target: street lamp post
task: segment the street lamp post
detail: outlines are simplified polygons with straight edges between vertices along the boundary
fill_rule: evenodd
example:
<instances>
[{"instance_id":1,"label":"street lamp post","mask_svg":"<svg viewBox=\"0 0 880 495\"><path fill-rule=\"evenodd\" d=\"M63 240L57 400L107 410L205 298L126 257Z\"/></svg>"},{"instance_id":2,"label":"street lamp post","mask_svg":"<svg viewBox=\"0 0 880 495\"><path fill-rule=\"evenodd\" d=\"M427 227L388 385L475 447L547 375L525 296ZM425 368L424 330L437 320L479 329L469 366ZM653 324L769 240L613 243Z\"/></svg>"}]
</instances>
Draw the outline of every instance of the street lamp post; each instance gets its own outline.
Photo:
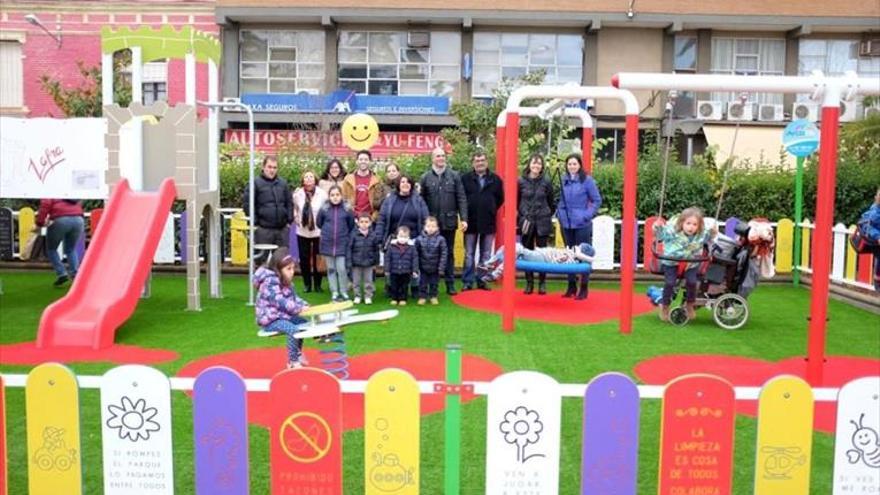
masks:
<instances>
[{"instance_id":1,"label":"street lamp post","mask_svg":"<svg viewBox=\"0 0 880 495\"><path fill-rule=\"evenodd\" d=\"M254 167L255 145L253 112L251 106L243 103L238 99L232 99L222 102L199 101L198 104L209 108L212 112L220 108L232 107L246 111L248 116L249 142L249 213L248 217L249 223L249 241L248 245L249 255L249 276L253 274L254 268L253 264L254 254L254 183ZM254 306L254 289L253 284L248 283L249 289L249 295L247 305Z\"/></svg>"}]
</instances>

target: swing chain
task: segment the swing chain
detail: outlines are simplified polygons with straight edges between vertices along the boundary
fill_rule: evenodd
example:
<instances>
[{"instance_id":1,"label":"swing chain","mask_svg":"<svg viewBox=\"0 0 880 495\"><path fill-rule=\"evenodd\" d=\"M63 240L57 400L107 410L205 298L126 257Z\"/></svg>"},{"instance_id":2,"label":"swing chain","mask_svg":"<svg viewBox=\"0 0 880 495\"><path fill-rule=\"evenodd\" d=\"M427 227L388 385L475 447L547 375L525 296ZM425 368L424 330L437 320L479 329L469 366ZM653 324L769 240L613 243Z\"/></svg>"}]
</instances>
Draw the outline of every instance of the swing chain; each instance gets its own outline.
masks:
<instances>
[{"instance_id":1,"label":"swing chain","mask_svg":"<svg viewBox=\"0 0 880 495\"><path fill-rule=\"evenodd\" d=\"M671 145L673 111L674 105L678 95L676 90L671 90L668 95L665 107L664 114L666 121L666 144L664 154L664 159L662 173L661 187L658 214L658 218L662 218L664 206L669 154L669 149Z\"/></svg>"},{"instance_id":2,"label":"swing chain","mask_svg":"<svg viewBox=\"0 0 880 495\"><path fill-rule=\"evenodd\" d=\"M714 218L717 220L719 217L724 198L725 191L730 169L732 168L734 157L734 152L736 145L737 137L741 122L737 120L729 154L724 163L724 171L721 188ZM745 105L749 98L749 94L746 92L742 92L739 96L740 104Z\"/></svg>"}]
</instances>

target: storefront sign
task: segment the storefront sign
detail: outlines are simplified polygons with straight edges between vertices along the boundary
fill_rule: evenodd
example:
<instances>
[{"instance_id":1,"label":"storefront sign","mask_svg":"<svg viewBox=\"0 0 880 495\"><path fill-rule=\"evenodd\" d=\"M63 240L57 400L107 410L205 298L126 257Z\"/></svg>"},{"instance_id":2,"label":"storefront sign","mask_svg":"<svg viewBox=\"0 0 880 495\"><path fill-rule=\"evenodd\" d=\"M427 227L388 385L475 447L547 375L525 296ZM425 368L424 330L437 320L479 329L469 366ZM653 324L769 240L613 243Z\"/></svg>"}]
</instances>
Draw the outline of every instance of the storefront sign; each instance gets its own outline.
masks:
<instances>
[{"instance_id":1,"label":"storefront sign","mask_svg":"<svg viewBox=\"0 0 880 495\"><path fill-rule=\"evenodd\" d=\"M323 151L329 155L342 156L348 155L353 153L343 142L341 133L337 131L330 132L295 130L256 130L255 135L255 147L257 151L275 152L284 147L302 148L314 151ZM383 132L379 134L378 141L369 149L374 157L402 154L428 154L436 147L446 145L443 137L438 133L404 132ZM225 139L226 143L237 143L245 146L249 145L249 134L248 130L226 129Z\"/></svg>"},{"instance_id":2,"label":"storefront sign","mask_svg":"<svg viewBox=\"0 0 880 495\"><path fill-rule=\"evenodd\" d=\"M358 95L350 91L336 91L326 95L292 94L243 94L240 102L251 106L255 112L272 113L349 113L394 114L443 115L449 114L449 97L423 96Z\"/></svg>"}]
</instances>

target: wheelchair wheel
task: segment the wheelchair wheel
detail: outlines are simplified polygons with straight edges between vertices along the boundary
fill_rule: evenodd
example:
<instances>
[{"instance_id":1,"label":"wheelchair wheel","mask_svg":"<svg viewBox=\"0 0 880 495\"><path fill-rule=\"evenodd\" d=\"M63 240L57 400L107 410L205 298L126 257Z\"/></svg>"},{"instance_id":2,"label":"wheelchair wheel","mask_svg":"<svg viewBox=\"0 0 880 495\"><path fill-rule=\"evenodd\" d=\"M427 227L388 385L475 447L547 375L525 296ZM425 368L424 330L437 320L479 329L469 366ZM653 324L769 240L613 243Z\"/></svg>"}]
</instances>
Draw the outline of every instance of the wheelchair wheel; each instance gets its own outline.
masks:
<instances>
[{"instance_id":1,"label":"wheelchair wheel","mask_svg":"<svg viewBox=\"0 0 880 495\"><path fill-rule=\"evenodd\" d=\"M684 306L678 306L671 309L669 319L670 322L677 326L683 326L687 324L688 320L687 312Z\"/></svg>"},{"instance_id":2,"label":"wheelchair wheel","mask_svg":"<svg viewBox=\"0 0 880 495\"><path fill-rule=\"evenodd\" d=\"M713 317L717 325L726 330L735 330L744 326L748 319L749 315L749 308L746 300L737 294L729 293L721 296L716 299L713 310Z\"/></svg>"}]
</instances>

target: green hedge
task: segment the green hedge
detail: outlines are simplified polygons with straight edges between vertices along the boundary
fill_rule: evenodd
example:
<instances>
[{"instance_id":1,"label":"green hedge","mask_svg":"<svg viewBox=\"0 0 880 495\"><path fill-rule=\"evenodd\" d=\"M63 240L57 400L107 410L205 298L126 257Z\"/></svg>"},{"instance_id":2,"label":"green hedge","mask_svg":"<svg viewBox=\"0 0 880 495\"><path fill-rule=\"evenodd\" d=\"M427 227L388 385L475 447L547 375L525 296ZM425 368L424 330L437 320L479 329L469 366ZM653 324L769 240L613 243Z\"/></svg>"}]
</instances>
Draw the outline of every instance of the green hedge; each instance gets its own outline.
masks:
<instances>
[{"instance_id":1,"label":"green hedge","mask_svg":"<svg viewBox=\"0 0 880 495\"><path fill-rule=\"evenodd\" d=\"M735 216L744 219L764 217L774 220L793 217L794 201L794 171L763 166L756 170L732 169L728 176L720 218ZM668 170L663 216L669 216L689 206L700 206L711 216L715 213L724 174L707 159L697 160L697 165L690 167L681 165L673 153ZM835 222L853 224L871 203L880 183L880 156L865 158L842 148L836 176ZM642 219L658 213L662 178L662 156L657 146L648 145L639 158L637 216ZM244 147L224 144L221 148L220 181L221 185L221 206L226 207L240 207L243 188L247 182L247 154ZM623 167L599 162L594 169L594 176L604 200L600 213L620 218L622 209ZM291 149L279 151L279 173L294 187L299 184L303 171L311 170L320 175L328 158L324 155ZM817 163L812 159L806 163L804 183L804 217L814 219ZM417 178L430 167L429 155L413 156L402 155L391 158L406 173ZM17 209L26 205L37 206L37 201L15 200L0 200L0 205ZM459 170L468 168L466 160L452 161ZM351 170L353 157L344 157L346 169ZM87 208L100 207L100 202L88 201ZM258 155L255 161L258 174L262 155ZM174 210L183 209L180 203Z\"/></svg>"}]
</instances>

